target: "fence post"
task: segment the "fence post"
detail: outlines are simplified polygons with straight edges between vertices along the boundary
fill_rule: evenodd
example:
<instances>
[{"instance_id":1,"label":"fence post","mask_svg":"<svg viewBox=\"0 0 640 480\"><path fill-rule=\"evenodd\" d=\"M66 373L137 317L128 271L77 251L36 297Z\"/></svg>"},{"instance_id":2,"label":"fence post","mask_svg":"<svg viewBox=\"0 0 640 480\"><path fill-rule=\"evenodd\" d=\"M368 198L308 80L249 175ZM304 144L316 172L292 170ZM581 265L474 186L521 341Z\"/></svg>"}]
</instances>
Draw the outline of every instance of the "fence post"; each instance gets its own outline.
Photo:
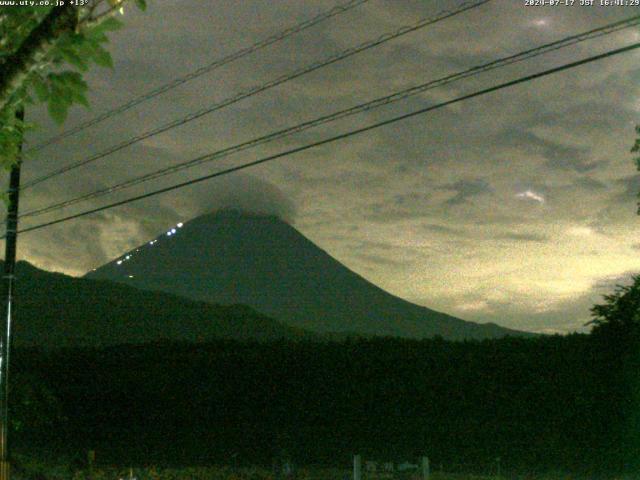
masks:
<instances>
[{"instance_id":1,"label":"fence post","mask_svg":"<svg viewBox=\"0 0 640 480\"><path fill-rule=\"evenodd\" d=\"M362 480L362 462L361 455L354 455L353 474L353 479L356 480Z\"/></svg>"},{"instance_id":2,"label":"fence post","mask_svg":"<svg viewBox=\"0 0 640 480\"><path fill-rule=\"evenodd\" d=\"M89 450L87 453L87 463L90 474L93 474L93 469L95 461L95 450Z\"/></svg>"},{"instance_id":3,"label":"fence post","mask_svg":"<svg viewBox=\"0 0 640 480\"><path fill-rule=\"evenodd\" d=\"M430 476L430 467L429 460L427 456L423 456L421 462L422 472L422 476L423 480L429 480Z\"/></svg>"}]
</instances>

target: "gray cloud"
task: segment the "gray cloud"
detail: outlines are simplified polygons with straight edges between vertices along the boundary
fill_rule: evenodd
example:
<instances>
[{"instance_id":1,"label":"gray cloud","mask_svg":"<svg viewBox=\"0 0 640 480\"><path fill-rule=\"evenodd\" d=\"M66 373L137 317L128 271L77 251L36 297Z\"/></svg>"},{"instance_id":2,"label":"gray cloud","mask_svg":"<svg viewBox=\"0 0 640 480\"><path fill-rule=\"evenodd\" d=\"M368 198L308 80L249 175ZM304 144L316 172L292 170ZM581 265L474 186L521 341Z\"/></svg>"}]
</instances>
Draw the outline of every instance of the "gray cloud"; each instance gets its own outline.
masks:
<instances>
[{"instance_id":1,"label":"gray cloud","mask_svg":"<svg viewBox=\"0 0 640 480\"><path fill-rule=\"evenodd\" d=\"M393 221L422 218L426 216L424 209L405 208L393 203L386 203L379 202L368 205L362 215L364 219L374 222L378 222L387 223Z\"/></svg>"},{"instance_id":2,"label":"gray cloud","mask_svg":"<svg viewBox=\"0 0 640 480\"><path fill-rule=\"evenodd\" d=\"M586 176L581 176L574 180L573 185L581 189L590 190L606 190L609 188L606 183L590 177Z\"/></svg>"},{"instance_id":3,"label":"gray cloud","mask_svg":"<svg viewBox=\"0 0 640 480\"><path fill-rule=\"evenodd\" d=\"M640 175L637 174L618 179L615 183L623 188L625 190L615 198L619 202L626 203L638 198L638 194L640 193Z\"/></svg>"},{"instance_id":4,"label":"gray cloud","mask_svg":"<svg viewBox=\"0 0 640 480\"><path fill-rule=\"evenodd\" d=\"M575 147L543 139L526 130L509 128L494 137L499 145L511 147L520 150L529 154L539 155L545 158L546 164L549 168L562 170L571 170L581 173L586 173L600 167L607 162L590 160L589 149L584 147Z\"/></svg>"},{"instance_id":5,"label":"gray cloud","mask_svg":"<svg viewBox=\"0 0 640 480\"><path fill-rule=\"evenodd\" d=\"M218 210L231 208L252 213L274 215L289 223L294 223L296 216L296 207L291 200L276 186L257 177L249 175L237 175L222 178L214 182L202 184L194 188L185 195L180 196L182 201L186 198L192 209L189 216L194 216Z\"/></svg>"},{"instance_id":6,"label":"gray cloud","mask_svg":"<svg viewBox=\"0 0 640 480\"><path fill-rule=\"evenodd\" d=\"M427 223L424 223L419 226L423 229L428 232L443 234L453 236L458 236L463 235L463 232L459 229L443 225Z\"/></svg>"},{"instance_id":7,"label":"gray cloud","mask_svg":"<svg viewBox=\"0 0 640 480\"><path fill-rule=\"evenodd\" d=\"M231 175L22 237L19 255L47 268L78 274L161 232L166 226L214 209L230 207L278 215L296 226L314 242L392 293L465 318L497 322L514 328L570 330L588 317L590 282L640 266L633 245L636 195L640 187L629 152L640 110L638 53L628 54L443 108L320 148L308 150L245 172L249 175ZM525 9L520 2L499 1L449 19L303 77L148 140L101 161L28 191L20 204L24 212L228 146L510 54L636 14L634 8L599 8ZM206 1L154 2L145 14L132 10L125 15L125 28L111 36L115 70L95 69L88 74L93 112L73 108L68 127L336 5L335 0L259 2L218 1L214 10ZM24 165L26 180L224 99L297 68L452 6L449 0L383 0L369 3L191 82L52 147ZM521 76L636 41L631 30L624 31L430 91L406 100L312 130L116 194L108 200L121 199L341 133ZM42 108L31 108L27 116L43 125L30 142L58 132ZM515 197L526 189L544 196L545 203ZM96 201L66 209L64 215L102 204ZM53 215L23 221L24 226L57 217ZM457 310L462 300L468 310Z\"/></svg>"},{"instance_id":8,"label":"gray cloud","mask_svg":"<svg viewBox=\"0 0 640 480\"><path fill-rule=\"evenodd\" d=\"M607 276L597 279L592 288L592 293L603 295L610 293L619 285L627 285L631 283L633 277L640 274L640 270L630 270L621 274Z\"/></svg>"},{"instance_id":9,"label":"gray cloud","mask_svg":"<svg viewBox=\"0 0 640 480\"><path fill-rule=\"evenodd\" d=\"M497 240L509 240L529 242L544 243L549 241L549 237L543 234L531 233L508 232L495 235L494 238Z\"/></svg>"},{"instance_id":10,"label":"gray cloud","mask_svg":"<svg viewBox=\"0 0 640 480\"><path fill-rule=\"evenodd\" d=\"M392 267L401 267L405 264L402 262L386 256L371 254L358 253L352 256L367 263L368 264L372 264L377 266Z\"/></svg>"},{"instance_id":11,"label":"gray cloud","mask_svg":"<svg viewBox=\"0 0 640 480\"><path fill-rule=\"evenodd\" d=\"M489 184L483 179L478 178L473 180L464 179L442 187L441 188L445 190L449 190L455 192L454 196L446 201L446 204L452 206L461 204L476 196L493 192L493 190Z\"/></svg>"}]
</instances>

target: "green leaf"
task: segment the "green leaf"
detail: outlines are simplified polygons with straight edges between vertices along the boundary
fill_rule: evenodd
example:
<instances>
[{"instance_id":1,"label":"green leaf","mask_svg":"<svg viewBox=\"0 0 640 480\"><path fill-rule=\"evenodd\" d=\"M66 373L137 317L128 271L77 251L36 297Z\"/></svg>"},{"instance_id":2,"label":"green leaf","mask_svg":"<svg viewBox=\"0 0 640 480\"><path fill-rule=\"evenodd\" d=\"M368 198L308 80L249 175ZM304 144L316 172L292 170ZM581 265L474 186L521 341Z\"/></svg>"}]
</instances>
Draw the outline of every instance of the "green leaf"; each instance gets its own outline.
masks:
<instances>
[{"instance_id":1,"label":"green leaf","mask_svg":"<svg viewBox=\"0 0 640 480\"><path fill-rule=\"evenodd\" d=\"M44 102L48 100L50 92L49 93L49 88L46 82L38 75L34 75L32 81L32 85L37 96L39 101Z\"/></svg>"},{"instance_id":2,"label":"green leaf","mask_svg":"<svg viewBox=\"0 0 640 480\"><path fill-rule=\"evenodd\" d=\"M71 32L69 35L70 44L74 46L78 46L85 42L86 40L85 35L81 32L82 33Z\"/></svg>"},{"instance_id":3,"label":"green leaf","mask_svg":"<svg viewBox=\"0 0 640 480\"><path fill-rule=\"evenodd\" d=\"M147 5L146 0L135 0L136 6L140 9L138 10L145 11L147 7Z\"/></svg>"},{"instance_id":4,"label":"green leaf","mask_svg":"<svg viewBox=\"0 0 640 480\"><path fill-rule=\"evenodd\" d=\"M85 41L101 43L105 43L108 42L108 38L104 32L97 27L92 28L84 32Z\"/></svg>"},{"instance_id":5,"label":"green leaf","mask_svg":"<svg viewBox=\"0 0 640 480\"><path fill-rule=\"evenodd\" d=\"M66 83L59 73L50 73L47 75L47 79L51 85L60 88Z\"/></svg>"},{"instance_id":6,"label":"green leaf","mask_svg":"<svg viewBox=\"0 0 640 480\"><path fill-rule=\"evenodd\" d=\"M108 38L105 33L101 31L97 28L92 29L85 32L85 38L87 42L96 43L104 43L108 42Z\"/></svg>"},{"instance_id":7,"label":"green leaf","mask_svg":"<svg viewBox=\"0 0 640 480\"><path fill-rule=\"evenodd\" d=\"M52 97L48 104L48 111L53 120L59 124L63 124L67 116L68 109L68 105L61 101L60 98Z\"/></svg>"},{"instance_id":8,"label":"green leaf","mask_svg":"<svg viewBox=\"0 0 640 480\"><path fill-rule=\"evenodd\" d=\"M88 69L88 65L86 61L79 55L75 51L70 48L60 48L59 51L61 55L68 63L77 67L84 72Z\"/></svg>"},{"instance_id":9,"label":"green leaf","mask_svg":"<svg viewBox=\"0 0 640 480\"><path fill-rule=\"evenodd\" d=\"M84 94L79 92L75 92L74 96L74 100L78 103L79 103L88 109L90 108L90 105L87 99Z\"/></svg>"},{"instance_id":10,"label":"green leaf","mask_svg":"<svg viewBox=\"0 0 640 480\"><path fill-rule=\"evenodd\" d=\"M112 58L109 52L100 46L95 46L92 50L92 58L96 64L100 66L109 68L113 68L113 63Z\"/></svg>"},{"instance_id":11,"label":"green leaf","mask_svg":"<svg viewBox=\"0 0 640 480\"><path fill-rule=\"evenodd\" d=\"M116 19L111 17L102 22L95 28L102 32L107 31L116 31L123 27L123 23Z\"/></svg>"},{"instance_id":12,"label":"green leaf","mask_svg":"<svg viewBox=\"0 0 640 480\"><path fill-rule=\"evenodd\" d=\"M85 42L75 47L75 50L78 55L83 58L86 62L91 63L91 58L93 54L93 50L95 47L101 45L97 41L87 36Z\"/></svg>"},{"instance_id":13,"label":"green leaf","mask_svg":"<svg viewBox=\"0 0 640 480\"><path fill-rule=\"evenodd\" d=\"M51 77L51 96L50 101L57 101L69 106L73 103L73 89L68 87L69 86L65 80L58 77Z\"/></svg>"},{"instance_id":14,"label":"green leaf","mask_svg":"<svg viewBox=\"0 0 640 480\"><path fill-rule=\"evenodd\" d=\"M83 79L81 74L77 72L70 71L66 71L61 73L57 74L59 78L63 80L65 85L79 89L84 91L88 88L87 84Z\"/></svg>"}]
</instances>

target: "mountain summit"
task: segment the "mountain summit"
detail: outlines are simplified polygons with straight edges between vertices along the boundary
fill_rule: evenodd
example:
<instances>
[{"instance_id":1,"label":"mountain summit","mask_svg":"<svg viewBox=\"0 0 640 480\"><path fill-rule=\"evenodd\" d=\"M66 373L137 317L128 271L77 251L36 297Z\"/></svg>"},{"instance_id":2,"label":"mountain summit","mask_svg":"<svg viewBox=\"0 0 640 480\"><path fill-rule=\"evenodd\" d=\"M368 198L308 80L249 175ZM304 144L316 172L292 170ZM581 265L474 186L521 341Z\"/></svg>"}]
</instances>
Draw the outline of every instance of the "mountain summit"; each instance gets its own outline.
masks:
<instances>
[{"instance_id":1,"label":"mountain summit","mask_svg":"<svg viewBox=\"0 0 640 480\"><path fill-rule=\"evenodd\" d=\"M425 338L439 335L448 339L476 339L525 334L490 324L480 324L469 322L407 302L382 290L347 268L311 242L291 226L274 216L247 214L235 211L223 211L198 217L184 224L180 223L162 235L87 274L87 278L116 281L147 290L162 291L196 300L222 304L244 304L290 325L318 332L347 332L366 335L387 335L412 338Z\"/></svg>"}]
</instances>

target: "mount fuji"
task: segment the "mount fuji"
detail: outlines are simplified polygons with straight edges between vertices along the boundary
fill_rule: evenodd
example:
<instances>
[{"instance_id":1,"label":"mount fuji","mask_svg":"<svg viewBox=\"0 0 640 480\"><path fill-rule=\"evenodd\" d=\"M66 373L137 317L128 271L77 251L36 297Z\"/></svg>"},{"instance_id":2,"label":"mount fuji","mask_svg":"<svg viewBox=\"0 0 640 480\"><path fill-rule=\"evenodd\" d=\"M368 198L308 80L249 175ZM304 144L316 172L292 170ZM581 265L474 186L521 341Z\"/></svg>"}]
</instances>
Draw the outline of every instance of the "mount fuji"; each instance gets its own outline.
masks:
<instances>
[{"instance_id":1,"label":"mount fuji","mask_svg":"<svg viewBox=\"0 0 640 480\"><path fill-rule=\"evenodd\" d=\"M408 338L429 338L437 335L454 340L495 338L507 335L533 335L505 328L492 323L480 324L462 320L401 299L374 285L340 263L285 222L274 216L250 214L232 210L224 210L198 217L184 224L180 223L162 235L124 254L120 257L86 274L86 278L115 281L146 290L165 292L195 300L219 304L243 304L291 326L321 333L350 333L369 336L394 336Z\"/></svg>"}]
</instances>

